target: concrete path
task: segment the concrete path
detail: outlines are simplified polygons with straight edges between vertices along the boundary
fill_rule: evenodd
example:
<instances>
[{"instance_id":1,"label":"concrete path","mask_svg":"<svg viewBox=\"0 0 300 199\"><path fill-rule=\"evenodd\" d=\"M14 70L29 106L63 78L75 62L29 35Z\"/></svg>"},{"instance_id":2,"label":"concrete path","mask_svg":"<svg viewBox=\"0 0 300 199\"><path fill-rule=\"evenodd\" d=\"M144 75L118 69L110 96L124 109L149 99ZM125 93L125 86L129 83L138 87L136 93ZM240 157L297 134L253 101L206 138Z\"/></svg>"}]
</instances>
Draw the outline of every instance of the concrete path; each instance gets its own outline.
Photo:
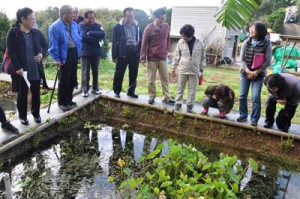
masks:
<instances>
[{"instance_id":1,"label":"concrete path","mask_svg":"<svg viewBox=\"0 0 300 199\"><path fill-rule=\"evenodd\" d=\"M47 119L57 118L64 113L66 113L60 110L56 101L54 101L51 106L50 113L47 113L48 106L41 107L41 113L42 123L45 123ZM14 119L10 122L19 129L21 134L25 132L40 125L35 123L31 113L28 113L29 126L21 125L19 119ZM77 102L78 105L85 104L94 100L98 96L96 96L90 92L89 97L85 98L80 94L79 90L75 90L74 95L73 101ZM130 97L125 94L127 93L121 93L121 98L124 99L139 102L148 103L149 96L145 95L139 95L139 98L135 99ZM0 128L0 144L2 144L16 135L8 132L4 131ZM174 109L174 106L162 103L162 97L157 97L155 100L154 106L165 107L169 109ZM230 111L232 112L225 116L227 120L235 121L240 114L236 111ZM294 134L300 135L300 124L293 124L290 129L290 132ZM208 115L212 117L218 117L219 113L217 109L211 108L210 107ZM201 112L203 107L200 103L196 103L193 110L197 115ZM10 76L6 74L0 73L0 79L3 80L10 81ZM113 97L114 95L113 91L109 91L105 90L107 91L102 91L102 95L105 95ZM263 127L265 118L261 116L258 125ZM54 81L48 80L47 82L50 88L53 88ZM182 112L186 112L186 105L183 103ZM250 121L248 117L248 121L245 123L250 125ZM276 125L274 125L272 129L276 129Z\"/></svg>"}]
</instances>

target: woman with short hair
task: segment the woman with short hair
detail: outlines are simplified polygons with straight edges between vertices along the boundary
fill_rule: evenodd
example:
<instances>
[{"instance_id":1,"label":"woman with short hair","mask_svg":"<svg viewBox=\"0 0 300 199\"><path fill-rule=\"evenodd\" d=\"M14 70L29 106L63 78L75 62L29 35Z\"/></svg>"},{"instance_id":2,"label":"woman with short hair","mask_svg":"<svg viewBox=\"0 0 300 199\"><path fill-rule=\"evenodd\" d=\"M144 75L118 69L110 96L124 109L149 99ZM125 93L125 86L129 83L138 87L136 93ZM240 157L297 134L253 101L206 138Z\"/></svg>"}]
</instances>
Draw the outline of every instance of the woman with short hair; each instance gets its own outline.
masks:
<instances>
[{"instance_id":1,"label":"woman with short hair","mask_svg":"<svg viewBox=\"0 0 300 199\"><path fill-rule=\"evenodd\" d=\"M284 105L285 118L286 122L285 121L283 125L282 121L276 120L277 126L280 129L285 132L289 132L288 131L291 125L291 121L295 114L297 107L300 102L300 81L295 75L284 73L279 74L274 74L267 76L264 82L268 89L271 95L269 97L267 101L266 115L266 119L264 127L267 128L272 128L274 121L274 117L276 110L276 104L278 103Z\"/></svg>"}]
</instances>

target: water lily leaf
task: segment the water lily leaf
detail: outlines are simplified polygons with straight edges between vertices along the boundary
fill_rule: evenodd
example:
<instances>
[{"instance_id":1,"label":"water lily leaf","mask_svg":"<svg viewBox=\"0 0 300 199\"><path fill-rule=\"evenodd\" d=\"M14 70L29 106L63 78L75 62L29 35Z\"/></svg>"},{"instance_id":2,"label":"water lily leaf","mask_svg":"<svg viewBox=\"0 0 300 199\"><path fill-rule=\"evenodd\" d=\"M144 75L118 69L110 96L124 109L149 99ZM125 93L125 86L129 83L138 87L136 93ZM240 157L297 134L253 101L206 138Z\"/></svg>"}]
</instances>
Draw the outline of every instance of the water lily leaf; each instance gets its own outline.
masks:
<instances>
[{"instance_id":1,"label":"water lily leaf","mask_svg":"<svg viewBox=\"0 0 300 199\"><path fill-rule=\"evenodd\" d=\"M121 189L123 189L128 183L128 181L126 180L124 181L123 181L119 187Z\"/></svg>"},{"instance_id":2,"label":"water lily leaf","mask_svg":"<svg viewBox=\"0 0 300 199\"><path fill-rule=\"evenodd\" d=\"M130 186L130 190L133 190L136 186L136 182L134 178L131 178L129 181Z\"/></svg>"},{"instance_id":3,"label":"water lily leaf","mask_svg":"<svg viewBox=\"0 0 300 199\"><path fill-rule=\"evenodd\" d=\"M239 188L238 184L234 183L231 185L233 191L235 192L233 193L238 193L239 189Z\"/></svg>"},{"instance_id":4,"label":"water lily leaf","mask_svg":"<svg viewBox=\"0 0 300 199\"><path fill-rule=\"evenodd\" d=\"M211 163L209 162L207 163L205 163L202 168L202 171L209 169L211 167Z\"/></svg>"},{"instance_id":5,"label":"water lily leaf","mask_svg":"<svg viewBox=\"0 0 300 199\"><path fill-rule=\"evenodd\" d=\"M172 183L172 181L166 181L162 183L160 187L161 187L161 188L170 186Z\"/></svg>"},{"instance_id":6,"label":"water lily leaf","mask_svg":"<svg viewBox=\"0 0 300 199\"><path fill-rule=\"evenodd\" d=\"M128 176L130 177L131 173L131 171L127 166L124 170L124 173Z\"/></svg>"},{"instance_id":7,"label":"water lily leaf","mask_svg":"<svg viewBox=\"0 0 300 199\"><path fill-rule=\"evenodd\" d=\"M154 187L156 188L153 188L154 193L158 196L160 191L158 187Z\"/></svg>"},{"instance_id":8,"label":"water lily leaf","mask_svg":"<svg viewBox=\"0 0 300 199\"><path fill-rule=\"evenodd\" d=\"M156 155L160 153L160 150L155 150L153 151L147 155L147 159L151 159L155 157Z\"/></svg>"},{"instance_id":9,"label":"water lily leaf","mask_svg":"<svg viewBox=\"0 0 300 199\"><path fill-rule=\"evenodd\" d=\"M109 176L108 178L108 182L112 182L116 179L113 177Z\"/></svg>"},{"instance_id":10,"label":"water lily leaf","mask_svg":"<svg viewBox=\"0 0 300 199\"><path fill-rule=\"evenodd\" d=\"M146 174L147 178L151 181L152 179L155 175L156 174L151 175L148 171Z\"/></svg>"},{"instance_id":11,"label":"water lily leaf","mask_svg":"<svg viewBox=\"0 0 300 199\"><path fill-rule=\"evenodd\" d=\"M255 173L256 172L258 171L258 166L256 161L251 158L249 158L248 161Z\"/></svg>"}]
</instances>

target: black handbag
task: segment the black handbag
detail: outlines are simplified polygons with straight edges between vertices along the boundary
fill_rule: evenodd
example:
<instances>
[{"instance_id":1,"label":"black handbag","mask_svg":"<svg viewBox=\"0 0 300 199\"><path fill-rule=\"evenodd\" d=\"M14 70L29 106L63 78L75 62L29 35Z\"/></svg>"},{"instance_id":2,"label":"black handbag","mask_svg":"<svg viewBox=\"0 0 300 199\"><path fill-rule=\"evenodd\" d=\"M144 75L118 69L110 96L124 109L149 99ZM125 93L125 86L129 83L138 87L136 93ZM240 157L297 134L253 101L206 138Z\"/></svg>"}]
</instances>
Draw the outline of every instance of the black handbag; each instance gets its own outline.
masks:
<instances>
[{"instance_id":1,"label":"black handbag","mask_svg":"<svg viewBox=\"0 0 300 199\"><path fill-rule=\"evenodd\" d=\"M276 119L276 124L278 128L279 129L283 130L284 129L288 126L290 119L290 118L286 110L282 108L279 112Z\"/></svg>"}]
</instances>

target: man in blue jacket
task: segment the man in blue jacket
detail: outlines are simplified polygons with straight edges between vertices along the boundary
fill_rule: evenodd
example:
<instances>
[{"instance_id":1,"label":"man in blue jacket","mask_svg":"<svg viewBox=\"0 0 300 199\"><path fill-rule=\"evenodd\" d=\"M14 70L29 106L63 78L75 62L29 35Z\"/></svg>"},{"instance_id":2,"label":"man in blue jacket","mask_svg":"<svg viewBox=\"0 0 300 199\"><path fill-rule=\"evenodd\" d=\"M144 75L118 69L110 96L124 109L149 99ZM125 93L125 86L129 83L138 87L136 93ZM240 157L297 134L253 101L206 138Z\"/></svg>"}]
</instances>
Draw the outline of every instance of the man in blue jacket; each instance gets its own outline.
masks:
<instances>
[{"instance_id":1,"label":"man in blue jacket","mask_svg":"<svg viewBox=\"0 0 300 199\"><path fill-rule=\"evenodd\" d=\"M101 29L101 25L95 22L94 18L96 13L92 10L87 10L84 14L84 21L79 24L81 32L82 38L82 47L80 55L81 59L82 72L81 76L82 80L81 84L82 84L83 97L88 97L90 74L90 67L91 65L93 80L92 89L92 93L96 95L102 94L99 90L98 79L98 75L100 59L101 51L100 41L105 38L105 32Z\"/></svg>"},{"instance_id":2,"label":"man in blue jacket","mask_svg":"<svg viewBox=\"0 0 300 199\"><path fill-rule=\"evenodd\" d=\"M51 25L48 32L50 47L48 53L53 57L55 64L60 71L60 75L58 87L58 105L63 111L67 111L71 109L77 104L72 101L73 97L73 91L76 83L77 73L77 67L78 59L81 49L81 35L78 24L72 20L73 16L74 8L69 5L63 5L60 9L60 18Z\"/></svg>"},{"instance_id":3,"label":"man in blue jacket","mask_svg":"<svg viewBox=\"0 0 300 199\"><path fill-rule=\"evenodd\" d=\"M137 22L134 18L134 9L130 7L124 9L123 14L123 18L119 22L113 29L112 52L112 58L114 63L116 63L116 70L114 76L113 84L113 88L115 95L115 97L120 98L120 94L125 71L128 64L129 70L129 85L127 95L134 98L138 98L138 95L135 94L136 82L138 71L140 53L141 41L141 33Z\"/></svg>"}]
</instances>

